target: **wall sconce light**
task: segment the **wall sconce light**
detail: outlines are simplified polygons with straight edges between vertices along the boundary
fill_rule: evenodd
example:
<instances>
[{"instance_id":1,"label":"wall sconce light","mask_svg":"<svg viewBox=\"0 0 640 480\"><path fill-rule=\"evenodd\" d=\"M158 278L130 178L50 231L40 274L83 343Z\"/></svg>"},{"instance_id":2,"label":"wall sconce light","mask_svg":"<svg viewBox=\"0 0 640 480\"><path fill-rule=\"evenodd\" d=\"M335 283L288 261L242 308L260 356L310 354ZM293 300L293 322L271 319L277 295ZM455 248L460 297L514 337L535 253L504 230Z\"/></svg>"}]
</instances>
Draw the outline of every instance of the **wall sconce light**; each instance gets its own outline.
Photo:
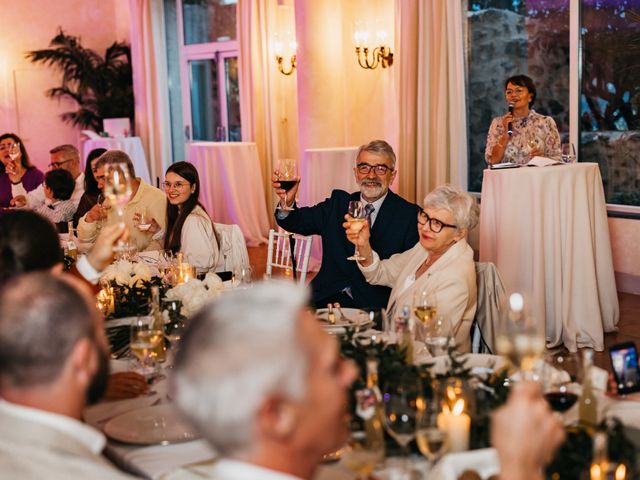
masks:
<instances>
[{"instance_id":1,"label":"wall sconce light","mask_svg":"<svg viewBox=\"0 0 640 480\"><path fill-rule=\"evenodd\" d=\"M294 41L289 42L289 52L293 52L289 58L289 69L285 68L284 63L285 63L283 42L278 40L274 41L275 58L278 65L278 69L282 74L287 76L291 75L294 71L296 67L296 59L297 43Z\"/></svg>"},{"instance_id":2,"label":"wall sconce light","mask_svg":"<svg viewBox=\"0 0 640 480\"><path fill-rule=\"evenodd\" d=\"M369 40L371 36L371 30L367 22L359 21L355 22L354 37L354 41L358 64L365 69L375 69L379 65L383 68L387 68L393 64L393 54L390 47L386 45L387 41L387 33L384 29L380 20L376 20L375 37L377 46L371 49ZM372 54L370 59L369 54L370 50Z\"/></svg>"}]
</instances>

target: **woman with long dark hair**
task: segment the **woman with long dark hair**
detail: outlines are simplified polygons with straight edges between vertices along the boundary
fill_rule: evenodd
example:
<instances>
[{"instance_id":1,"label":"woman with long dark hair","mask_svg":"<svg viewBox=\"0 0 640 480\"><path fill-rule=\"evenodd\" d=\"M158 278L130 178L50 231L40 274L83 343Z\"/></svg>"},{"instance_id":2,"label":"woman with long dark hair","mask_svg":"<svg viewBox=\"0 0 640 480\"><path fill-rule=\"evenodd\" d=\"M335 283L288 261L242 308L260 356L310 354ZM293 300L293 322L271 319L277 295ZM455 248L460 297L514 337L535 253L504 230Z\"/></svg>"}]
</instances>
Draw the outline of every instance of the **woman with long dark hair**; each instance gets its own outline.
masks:
<instances>
[{"instance_id":1,"label":"woman with long dark hair","mask_svg":"<svg viewBox=\"0 0 640 480\"><path fill-rule=\"evenodd\" d=\"M167 206L166 231L161 231L155 219L151 219L151 225L149 229L154 235L154 239L158 240L164 235L164 248L174 253L182 252L185 261L196 267L198 273L207 272L215 266L218 257L219 245L213 223L206 211L199 201L200 183L197 169L190 163L182 161L172 165L167 169L163 185L168 202Z\"/></svg>"},{"instance_id":2,"label":"woman with long dark hair","mask_svg":"<svg viewBox=\"0 0 640 480\"><path fill-rule=\"evenodd\" d=\"M19 136L13 133L6 133L0 136L0 207L9 207L11 198L25 194L37 188L44 181L44 174L37 168L31 164L29 156L23 143Z\"/></svg>"}]
</instances>

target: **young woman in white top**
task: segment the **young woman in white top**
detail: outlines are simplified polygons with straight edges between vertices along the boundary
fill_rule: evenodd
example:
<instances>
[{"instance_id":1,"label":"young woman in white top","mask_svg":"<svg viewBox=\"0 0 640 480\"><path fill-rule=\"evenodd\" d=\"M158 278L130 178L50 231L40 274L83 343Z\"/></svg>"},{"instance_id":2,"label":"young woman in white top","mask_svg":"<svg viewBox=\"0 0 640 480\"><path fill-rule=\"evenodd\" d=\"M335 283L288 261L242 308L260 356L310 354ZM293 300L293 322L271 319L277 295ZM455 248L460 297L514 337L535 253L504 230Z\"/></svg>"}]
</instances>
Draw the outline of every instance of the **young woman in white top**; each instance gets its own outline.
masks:
<instances>
[{"instance_id":1,"label":"young woman in white top","mask_svg":"<svg viewBox=\"0 0 640 480\"><path fill-rule=\"evenodd\" d=\"M156 240L164 236L164 248L175 253L182 252L185 261L196 267L198 273L205 273L215 266L219 250L219 242L212 221L203 207L198 201L200 188L199 176L195 167L190 163L182 161L170 166L167 170L163 184L168 203L167 208L166 231L162 231L156 221L152 219L150 229Z\"/></svg>"}]
</instances>

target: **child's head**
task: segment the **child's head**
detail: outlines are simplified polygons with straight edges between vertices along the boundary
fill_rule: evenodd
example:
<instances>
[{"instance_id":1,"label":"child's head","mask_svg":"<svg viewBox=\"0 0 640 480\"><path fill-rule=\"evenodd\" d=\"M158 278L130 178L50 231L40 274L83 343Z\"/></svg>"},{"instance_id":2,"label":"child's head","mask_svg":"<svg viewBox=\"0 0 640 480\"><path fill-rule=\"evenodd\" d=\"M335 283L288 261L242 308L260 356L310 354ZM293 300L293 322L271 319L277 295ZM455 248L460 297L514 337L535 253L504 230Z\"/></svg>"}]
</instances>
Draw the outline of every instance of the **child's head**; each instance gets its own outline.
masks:
<instances>
[{"instance_id":1,"label":"child's head","mask_svg":"<svg viewBox=\"0 0 640 480\"><path fill-rule=\"evenodd\" d=\"M73 193L75 186L75 182L71 174L67 170L61 169L55 169L47 172L44 179L45 186L44 191L47 198L54 200L59 200L61 201L70 199Z\"/></svg>"}]
</instances>

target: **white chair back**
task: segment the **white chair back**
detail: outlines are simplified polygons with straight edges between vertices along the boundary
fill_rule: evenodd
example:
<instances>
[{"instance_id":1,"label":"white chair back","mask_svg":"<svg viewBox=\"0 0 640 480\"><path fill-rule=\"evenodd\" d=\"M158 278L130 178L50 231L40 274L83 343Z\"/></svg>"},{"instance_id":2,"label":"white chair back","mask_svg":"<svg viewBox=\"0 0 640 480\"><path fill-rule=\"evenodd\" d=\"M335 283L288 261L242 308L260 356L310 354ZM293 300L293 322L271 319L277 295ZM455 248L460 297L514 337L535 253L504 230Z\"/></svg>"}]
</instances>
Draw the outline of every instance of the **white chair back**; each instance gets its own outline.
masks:
<instances>
[{"instance_id":1,"label":"white chair back","mask_svg":"<svg viewBox=\"0 0 640 480\"><path fill-rule=\"evenodd\" d=\"M278 231L271 229L269 232L268 251L267 255L266 276L270 278L272 274L272 267L288 269L292 269L292 263L290 243L290 239L292 234L295 242L294 251L294 255L296 262L296 270L298 273L298 279L301 283L305 282L307 274L313 236L303 236L287 232L282 230Z\"/></svg>"},{"instance_id":2,"label":"white chair back","mask_svg":"<svg viewBox=\"0 0 640 480\"><path fill-rule=\"evenodd\" d=\"M477 308L474 320L471 334L472 344L472 352L477 353L495 353L495 340L500 319L500 311L506 300L506 293L503 281L495 265L490 262L476 262L477 298Z\"/></svg>"},{"instance_id":3,"label":"white chair back","mask_svg":"<svg viewBox=\"0 0 640 480\"><path fill-rule=\"evenodd\" d=\"M214 223L215 228L218 233L220 240L218 260L213 271L219 272L226 271L235 272L242 268L249 267L249 259L246 244L241 230L237 224L224 224Z\"/></svg>"}]
</instances>

